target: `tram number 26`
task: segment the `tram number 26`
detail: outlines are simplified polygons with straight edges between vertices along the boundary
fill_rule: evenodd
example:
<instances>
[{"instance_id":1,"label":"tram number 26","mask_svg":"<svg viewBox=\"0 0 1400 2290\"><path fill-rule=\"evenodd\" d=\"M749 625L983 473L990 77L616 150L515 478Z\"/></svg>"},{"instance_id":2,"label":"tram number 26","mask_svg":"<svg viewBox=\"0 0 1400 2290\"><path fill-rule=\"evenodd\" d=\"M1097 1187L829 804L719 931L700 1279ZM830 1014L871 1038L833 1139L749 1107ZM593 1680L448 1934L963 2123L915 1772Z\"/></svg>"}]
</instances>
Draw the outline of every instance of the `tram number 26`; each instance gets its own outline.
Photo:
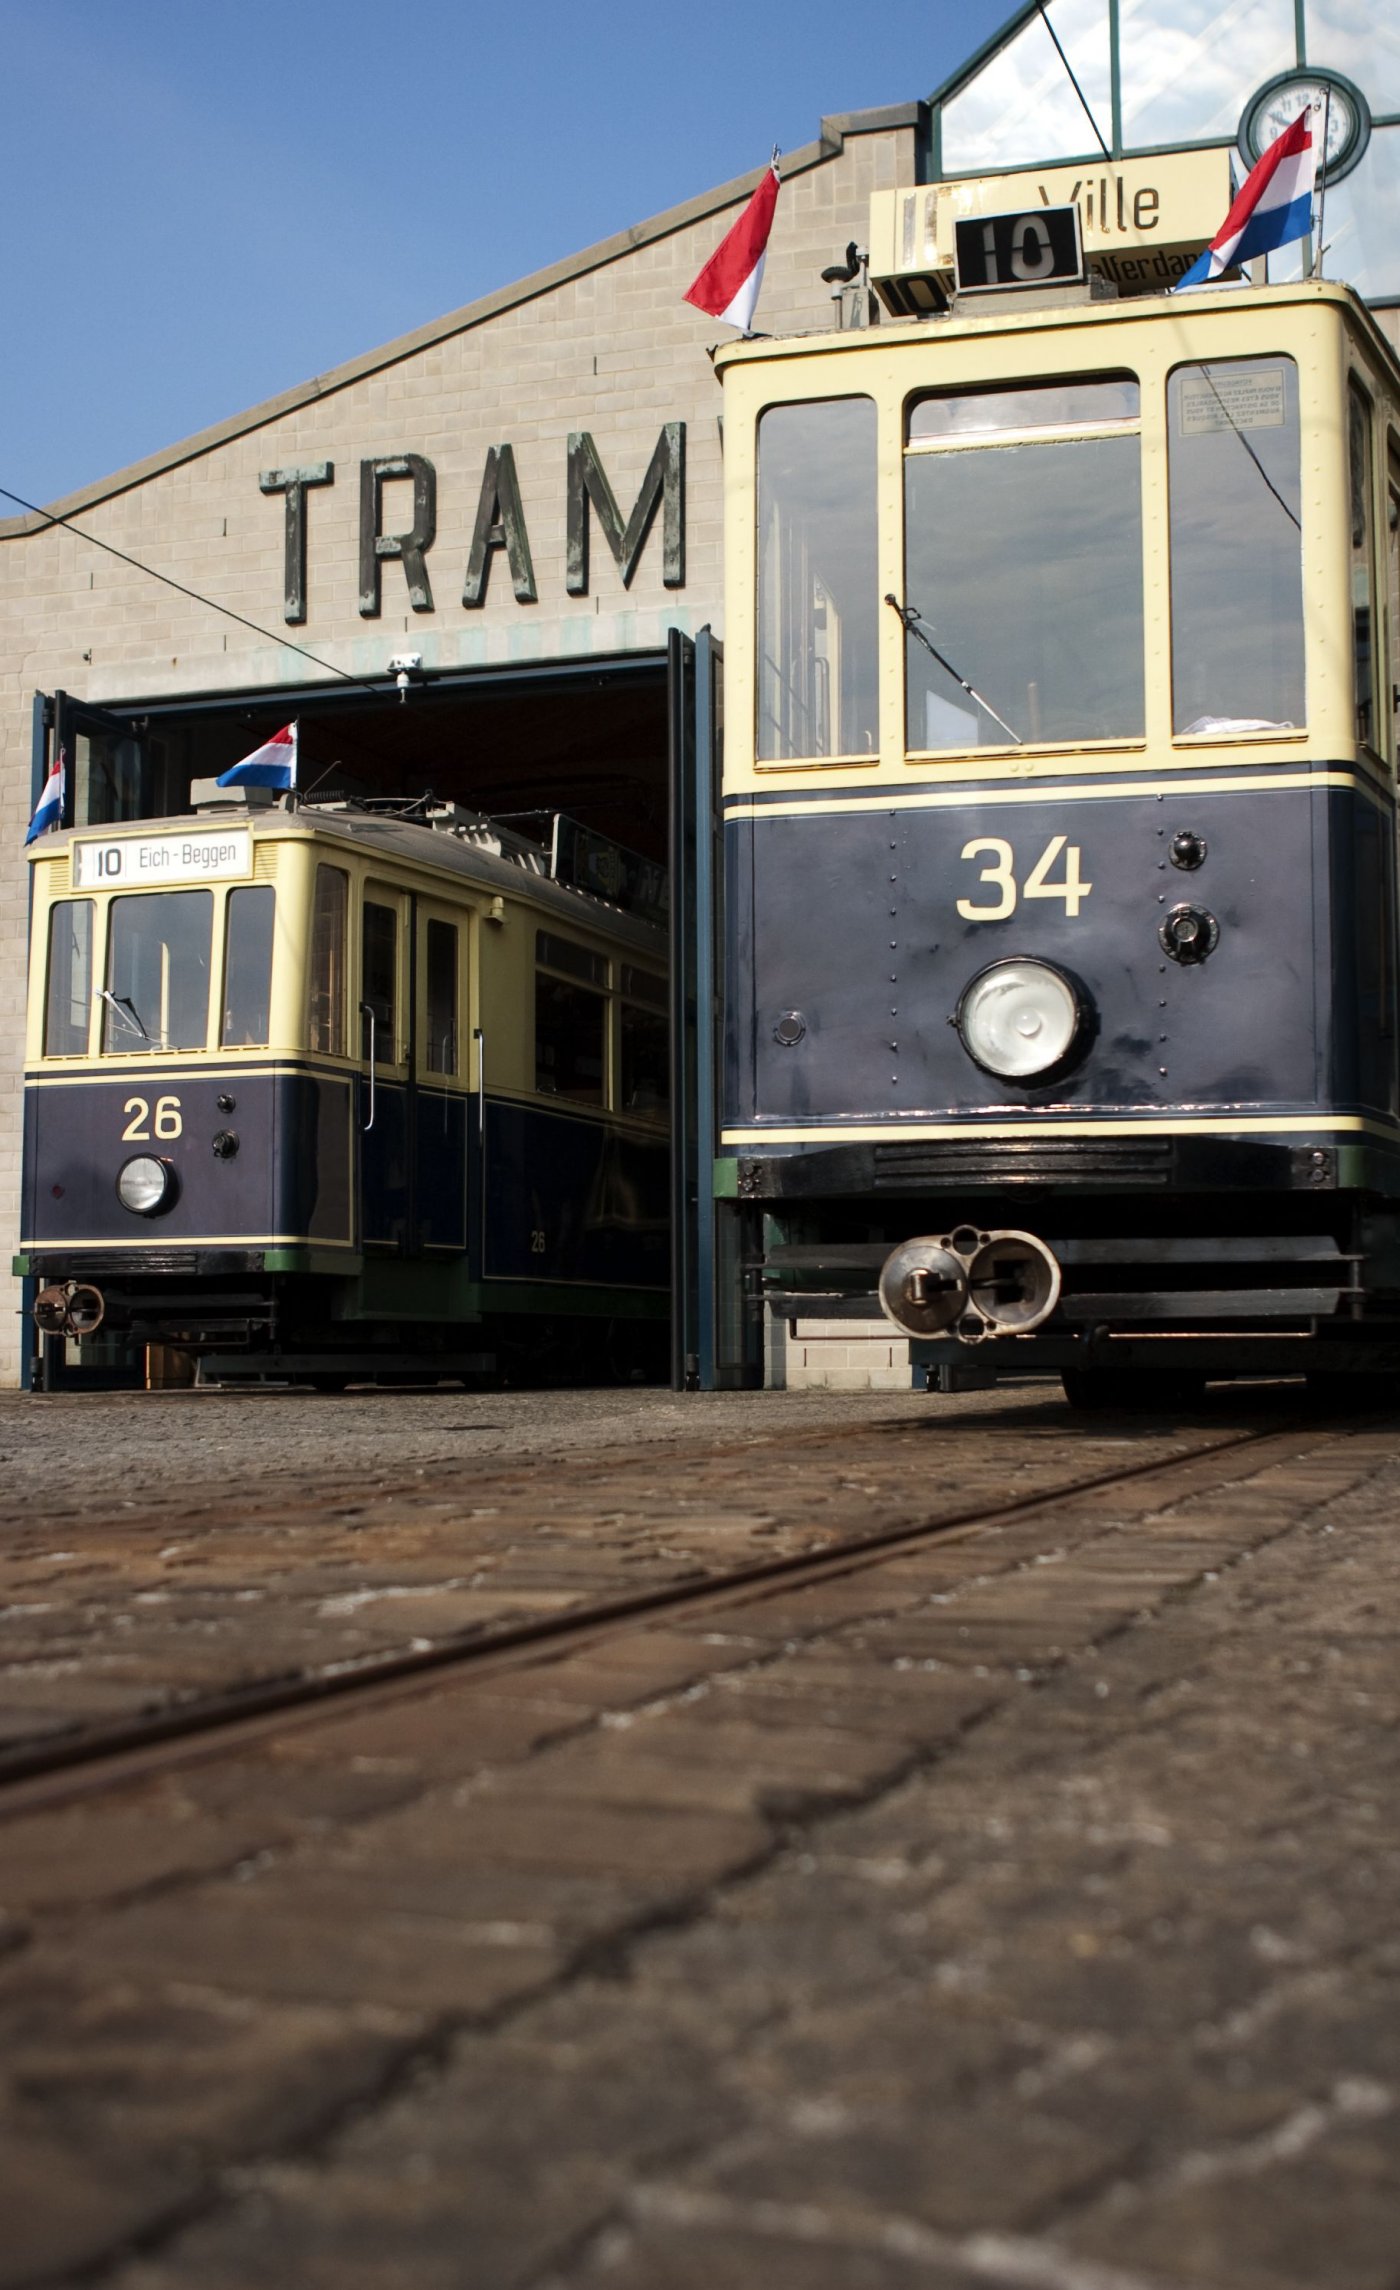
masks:
<instances>
[{"instance_id":1,"label":"tram number 26","mask_svg":"<svg viewBox=\"0 0 1400 2290\"><path fill-rule=\"evenodd\" d=\"M167 1141L180 1138L183 1128L181 1101L178 1096L166 1094L155 1099L153 1120L151 1101L135 1095L124 1102L123 1111L129 1118L122 1134L122 1141L145 1142L154 1138Z\"/></svg>"},{"instance_id":2,"label":"tram number 26","mask_svg":"<svg viewBox=\"0 0 1400 2290\"><path fill-rule=\"evenodd\" d=\"M976 879L988 889L982 898L965 897L957 899L957 914L971 921L1005 920L1015 913L1019 899L1061 900L1068 916L1075 917L1094 886L1081 877L1081 847L1068 844L1065 834L1053 836L1022 881L1018 881L1013 845L1000 838L976 838L963 845L961 860L985 859ZM1062 863L1062 871L1057 877L1055 871Z\"/></svg>"}]
</instances>

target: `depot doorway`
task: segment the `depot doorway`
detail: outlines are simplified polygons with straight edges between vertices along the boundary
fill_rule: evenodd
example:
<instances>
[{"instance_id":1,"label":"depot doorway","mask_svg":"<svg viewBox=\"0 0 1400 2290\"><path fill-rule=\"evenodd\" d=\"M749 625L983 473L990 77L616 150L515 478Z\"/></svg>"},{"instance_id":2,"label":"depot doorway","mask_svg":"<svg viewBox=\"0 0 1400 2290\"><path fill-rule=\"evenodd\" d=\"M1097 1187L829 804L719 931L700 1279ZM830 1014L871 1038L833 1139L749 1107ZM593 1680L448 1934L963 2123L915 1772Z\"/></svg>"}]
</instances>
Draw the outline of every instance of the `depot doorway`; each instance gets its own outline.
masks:
<instances>
[{"instance_id":1,"label":"depot doorway","mask_svg":"<svg viewBox=\"0 0 1400 2290\"><path fill-rule=\"evenodd\" d=\"M406 803L425 796L508 821L548 842L548 822L558 813L670 870L672 957L672 1383L677 1389L756 1381L755 1343L743 1301L742 1242L737 1225L713 1199L720 1010L718 864L719 649L706 630L696 640L673 631L664 651L572 662L369 678L363 682L130 699L96 707L61 691L36 699L35 790L60 751L67 762L67 825L95 826L188 813L192 793L295 718L299 727L299 788L304 800ZM115 1356L81 1373L83 1381L140 1382L145 1364ZM44 1360L45 1382L72 1382L63 1360Z\"/></svg>"}]
</instances>

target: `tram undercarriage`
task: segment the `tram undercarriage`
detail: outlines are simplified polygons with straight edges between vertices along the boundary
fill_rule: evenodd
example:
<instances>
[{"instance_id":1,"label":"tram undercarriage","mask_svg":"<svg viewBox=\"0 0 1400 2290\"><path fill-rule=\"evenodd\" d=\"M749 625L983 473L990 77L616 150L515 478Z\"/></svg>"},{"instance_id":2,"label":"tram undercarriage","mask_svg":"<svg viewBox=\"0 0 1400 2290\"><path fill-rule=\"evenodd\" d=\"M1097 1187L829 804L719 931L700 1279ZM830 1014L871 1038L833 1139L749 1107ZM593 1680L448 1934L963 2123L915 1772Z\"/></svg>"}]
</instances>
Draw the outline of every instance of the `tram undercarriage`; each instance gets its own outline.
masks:
<instances>
[{"instance_id":1,"label":"tram undercarriage","mask_svg":"<svg viewBox=\"0 0 1400 2290\"><path fill-rule=\"evenodd\" d=\"M765 1211L762 1294L771 1315L866 1321L880 1313L911 1341L911 1362L942 1389L973 1388L1034 1372L1060 1373L1074 1397L1148 1397L1212 1378L1248 1376L1400 1376L1400 1214L1381 1191L1337 1190L1338 1154L1332 1148L1162 1142L1154 1157L1161 1191L1143 1199L1145 1142L1121 1153L1117 1192L1055 1190L1046 1185L1045 1148L1008 1147L999 1158L980 1147L984 1185L930 1190L931 1158L953 1149L916 1144L834 1149L832 1153L739 1163L738 1188ZM848 1198L827 1190L840 1168L852 1184ZM1094 1149L1102 1164L1113 1158L1108 1140ZM1220 1189L1226 1165L1236 1185Z\"/></svg>"}]
</instances>

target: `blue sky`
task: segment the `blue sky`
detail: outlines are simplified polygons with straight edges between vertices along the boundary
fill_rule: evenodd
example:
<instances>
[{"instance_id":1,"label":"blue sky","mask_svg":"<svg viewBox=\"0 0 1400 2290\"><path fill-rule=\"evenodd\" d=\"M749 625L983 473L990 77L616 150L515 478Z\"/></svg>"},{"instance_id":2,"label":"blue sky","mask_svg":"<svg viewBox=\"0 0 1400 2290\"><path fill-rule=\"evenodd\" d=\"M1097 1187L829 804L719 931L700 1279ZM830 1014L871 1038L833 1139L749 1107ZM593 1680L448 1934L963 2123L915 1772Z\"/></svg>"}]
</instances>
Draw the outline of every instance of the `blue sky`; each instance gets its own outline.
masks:
<instances>
[{"instance_id":1,"label":"blue sky","mask_svg":"<svg viewBox=\"0 0 1400 2290\"><path fill-rule=\"evenodd\" d=\"M1009 0L928 0L921 8L836 5L836 0L707 0L703 8L614 0L600 8L543 0L494 1L226 0L0 0L5 80L1 221L10 317L0 379L0 483L41 504L666 207L813 139L821 116L925 96L1013 12Z\"/></svg>"}]
</instances>

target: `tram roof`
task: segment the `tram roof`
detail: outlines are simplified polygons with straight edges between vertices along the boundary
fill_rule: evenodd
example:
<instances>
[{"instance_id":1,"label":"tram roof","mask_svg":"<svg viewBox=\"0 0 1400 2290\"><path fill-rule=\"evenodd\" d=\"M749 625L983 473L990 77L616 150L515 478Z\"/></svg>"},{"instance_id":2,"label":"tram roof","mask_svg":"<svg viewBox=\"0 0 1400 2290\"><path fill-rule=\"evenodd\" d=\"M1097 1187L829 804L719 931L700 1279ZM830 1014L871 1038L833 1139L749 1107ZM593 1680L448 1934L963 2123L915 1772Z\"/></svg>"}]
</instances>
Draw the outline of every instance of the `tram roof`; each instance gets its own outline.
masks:
<instances>
[{"instance_id":1,"label":"tram roof","mask_svg":"<svg viewBox=\"0 0 1400 2290\"><path fill-rule=\"evenodd\" d=\"M1346 282L1311 278L1277 286L1209 286L1181 295L1162 292L1082 301L1062 300L1043 290L1022 300L1009 294L969 311L910 319L882 319L877 327L740 338L718 346L713 357L717 374L733 367L808 356L899 348L917 343L967 342L1019 334L1166 322L1182 327L1226 313L1293 310L1329 303L1350 319L1400 383L1400 354L1382 331L1364 300Z\"/></svg>"},{"instance_id":2,"label":"tram roof","mask_svg":"<svg viewBox=\"0 0 1400 2290\"><path fill-rule=\"evenodd\" d=\"M665 958L665 931L585 889L562 883L444 828L391 816L313 809L290 812L275 808L262 811L205 813L173 820L150 819L101 829L76 828L44 836L28 849L30 862L63 857L76 841L116 841L127 835L151 836L166 830L200 830L227 825L250 826L255 841L310 841L335 844L370 856L382 866L426 871L468 882L491 893L524 898L551 915L635 947L655 960ZM181 890L200 886L182 881Z\"/></svg>"}]
</instances>

